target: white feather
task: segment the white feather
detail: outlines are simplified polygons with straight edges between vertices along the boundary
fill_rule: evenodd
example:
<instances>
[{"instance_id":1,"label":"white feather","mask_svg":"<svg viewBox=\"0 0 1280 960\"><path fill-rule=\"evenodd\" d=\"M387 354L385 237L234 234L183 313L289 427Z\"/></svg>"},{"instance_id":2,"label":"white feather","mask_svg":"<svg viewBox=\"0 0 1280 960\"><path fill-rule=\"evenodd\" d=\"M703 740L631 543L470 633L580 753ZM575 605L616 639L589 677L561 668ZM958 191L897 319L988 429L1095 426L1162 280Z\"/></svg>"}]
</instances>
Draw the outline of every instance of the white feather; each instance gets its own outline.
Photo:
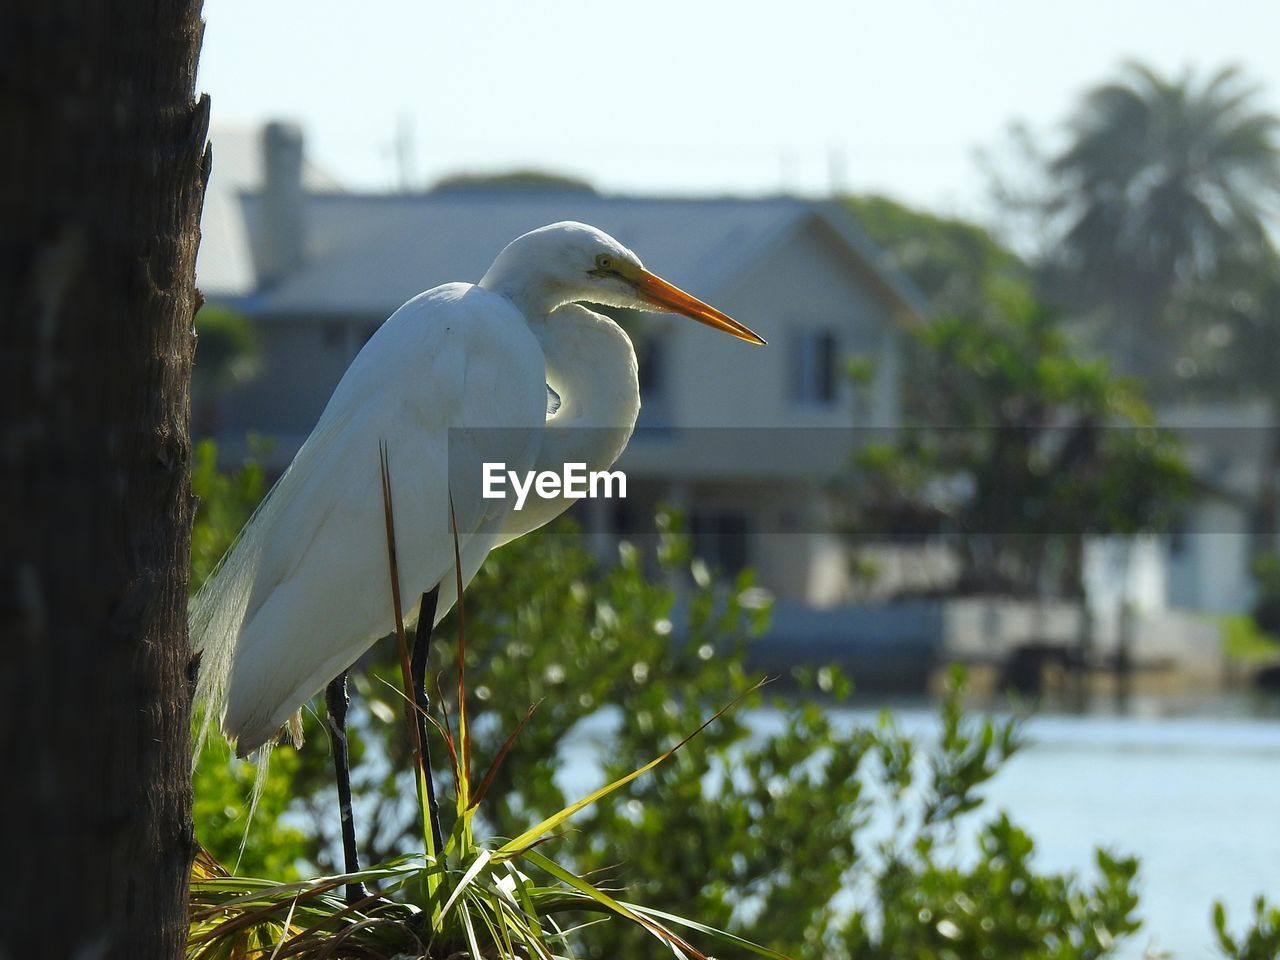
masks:
<instances>
[{"instance_id":1,"label":"white feather","mask_svg":"<svg viewBox=\"0 0 1280 960\"><path fill-rule=\"evenodd\" d=\"M510 500L484 500L477 482L456 482L477 462L491 456L523 471L534 463L545 407L545 363L527 323L508 300L478 287L452 283L426 292L400 308L366 344L338 385L317 426L250 522L222 565L195 598L191 620L193 647L202 654L197 698L210 706L242 756L272 739L286 720L393 625L379 466L379 443L388 441L402 596L415 606L420 593L440 583L439 617L449 610L455 598L448 493L451 489L460 535L464 582L475 574L511 506Z\"/></svg>"}]
</instances>

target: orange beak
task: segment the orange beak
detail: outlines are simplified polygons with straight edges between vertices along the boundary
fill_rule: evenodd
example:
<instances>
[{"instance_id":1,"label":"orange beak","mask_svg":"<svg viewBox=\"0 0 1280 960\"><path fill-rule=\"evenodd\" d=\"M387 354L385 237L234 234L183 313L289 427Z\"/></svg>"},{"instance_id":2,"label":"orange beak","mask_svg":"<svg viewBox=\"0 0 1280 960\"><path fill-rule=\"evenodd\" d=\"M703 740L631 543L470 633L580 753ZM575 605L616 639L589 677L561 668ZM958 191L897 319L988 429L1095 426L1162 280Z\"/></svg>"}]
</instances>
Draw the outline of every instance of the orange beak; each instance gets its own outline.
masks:
<instances>
[{"instance_id":1,"label":"orange beak","mask_svg":"<svg viewBox=\"0 0 1280 960\"><path fill-rule=\"evenodd\" d=\"M677 313L753 344L763 345L767 342L744 325L643 268L632 282L641 299L663 311Z\"/></svg>"}]
</instances>

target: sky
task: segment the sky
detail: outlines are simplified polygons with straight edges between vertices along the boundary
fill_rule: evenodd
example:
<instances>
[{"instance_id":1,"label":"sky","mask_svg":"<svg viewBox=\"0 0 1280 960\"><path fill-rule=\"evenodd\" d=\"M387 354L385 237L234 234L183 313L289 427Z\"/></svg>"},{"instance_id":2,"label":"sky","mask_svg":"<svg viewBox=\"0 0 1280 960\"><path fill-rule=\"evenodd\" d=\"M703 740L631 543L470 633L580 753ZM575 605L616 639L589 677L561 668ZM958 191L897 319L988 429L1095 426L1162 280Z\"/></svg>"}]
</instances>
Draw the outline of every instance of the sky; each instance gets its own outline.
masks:
<instances>
[{"instance_id":1,"label":"sky","mask_svg":"<svg viewBox=\"0 0 1280 960\"><path fill-rule=\"evenodd\" d=\"M858 192L875 191L942 213L979 216L986 207L986 182L974 155L981 148L1002 155L1009 123L1020 119L1050 147L1085 90L1113 76L1119 63L1134 57L1168 73L1239 63L1264 90L1259 103L1280 113L1280 4L1265 0L985 0L882 0L878 3L795 0L773 4L695 0L427 2L423 0L205 0L206 31L198 86L212 96L214 124L284 119L302 124L310 159L349 189L390 189L402 181L419 188L449 173L535 168L576 175L609 192L682 195Z\"/></svg>"}]
</instances>

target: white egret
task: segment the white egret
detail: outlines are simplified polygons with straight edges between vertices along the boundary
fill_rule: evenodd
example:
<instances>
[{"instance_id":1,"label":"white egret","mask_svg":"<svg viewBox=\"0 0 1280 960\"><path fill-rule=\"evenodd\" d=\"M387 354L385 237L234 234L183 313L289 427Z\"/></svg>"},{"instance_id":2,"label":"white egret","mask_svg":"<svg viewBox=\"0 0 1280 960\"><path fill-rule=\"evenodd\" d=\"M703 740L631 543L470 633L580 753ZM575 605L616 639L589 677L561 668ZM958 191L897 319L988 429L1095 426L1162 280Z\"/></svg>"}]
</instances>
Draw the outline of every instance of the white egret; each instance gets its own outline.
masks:
<instances>
[{"instance_id":1,"label":"white egret","mask_svg":"<svg viewBox=\"0 0 1280 960\"><path fill-rule=\"evenodd\" d=\"M271 741L304 704L329 684L329 713L345 714L345 672L370 645L393 630L378 452L385 441L395 499L401 596L436 599L432 626L456 601L450 501L456 518L464 585L492 548L545 524L569 505L568 499L534 500L515 513L510 499L484 499L473 467L481 461L505 463L509 470L561 469L570 461L598 471L612 466L631 436L640 406L635 352L627 335L614 321L588 310L581 302L678 313L752 343L765 343L748 328L647 271L635 254L597 228L566 221L534 230L508 243L478 284L449 283L420 294L396 311L369 340L346 371L313 431L192 606L192 646L201 655L198 697L242 756ZM547 386L560 395L560 406L548 416ZM346 740L337 715L334 740ZM334 747L341 780L346 761Z\"/></svg>"}]
</instances>

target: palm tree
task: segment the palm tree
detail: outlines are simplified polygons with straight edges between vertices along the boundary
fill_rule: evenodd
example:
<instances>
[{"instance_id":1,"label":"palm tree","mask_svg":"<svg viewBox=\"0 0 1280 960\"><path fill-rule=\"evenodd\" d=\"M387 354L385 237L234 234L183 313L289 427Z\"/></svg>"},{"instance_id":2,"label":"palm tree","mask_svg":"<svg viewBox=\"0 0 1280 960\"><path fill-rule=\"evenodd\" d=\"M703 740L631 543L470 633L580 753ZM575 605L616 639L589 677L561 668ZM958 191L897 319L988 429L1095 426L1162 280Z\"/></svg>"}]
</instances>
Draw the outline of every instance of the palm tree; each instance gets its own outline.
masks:
<instances>
[{"instance_id":1,"label":"palm tree","mask_svg":"<svg viewBox=\"0 0 1280 960\"><path fill-rule=\"evenodd\" d=\"M1173 80L1132 61L1123 67L1120 79L1091 90L1071 123L1071 142L1050 167L1061 183L1059 201L1066 218L1063 252L1068 275L1087 304L1099 308L1115 335L1108 339L1122 368L1160 380L1171 357L1157 345L1169 342L1171 331L1160 327L1179 291L1214 277L1223 263L1256 260L1270 248L1264 223L1280 195L1279 120L1256 106L1258 91L1235 67L1222 68L1200 83L1190 71Z\"/></svg>"}]
</instances>

